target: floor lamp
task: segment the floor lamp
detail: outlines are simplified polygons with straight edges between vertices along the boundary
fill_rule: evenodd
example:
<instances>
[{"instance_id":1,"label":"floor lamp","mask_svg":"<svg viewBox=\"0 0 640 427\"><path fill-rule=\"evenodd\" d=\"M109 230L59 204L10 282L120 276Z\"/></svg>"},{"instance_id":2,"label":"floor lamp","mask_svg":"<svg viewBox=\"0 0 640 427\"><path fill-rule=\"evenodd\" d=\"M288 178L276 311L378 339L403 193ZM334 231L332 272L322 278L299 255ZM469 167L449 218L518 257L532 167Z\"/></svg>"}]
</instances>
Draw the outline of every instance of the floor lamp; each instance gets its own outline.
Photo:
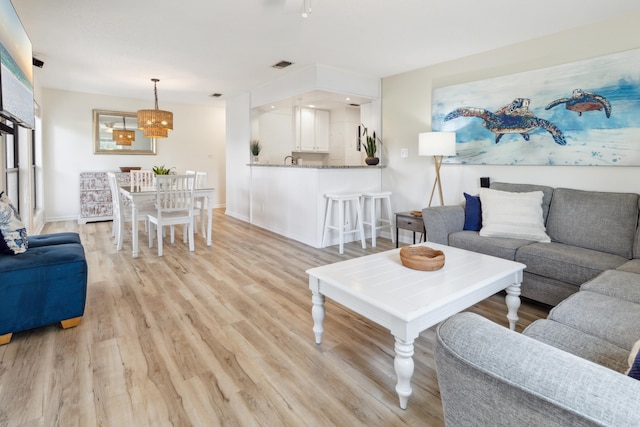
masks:
<instances>
[{"instance_id":1,"label":"floor lamp","mask_svg":"<svg viewBox=\"0 0 640 427\"><path fill-rule=\"evenodd\" d=\"M419 134L419 147L418 151L420 156L433 156L436 170L436 175L428 205L431 206L437 184L441 206L444 205L441 182L440 169L444 156L449 156L456 155L456 136L455 132L427 132Z\"/></svg>"}]
</instances>

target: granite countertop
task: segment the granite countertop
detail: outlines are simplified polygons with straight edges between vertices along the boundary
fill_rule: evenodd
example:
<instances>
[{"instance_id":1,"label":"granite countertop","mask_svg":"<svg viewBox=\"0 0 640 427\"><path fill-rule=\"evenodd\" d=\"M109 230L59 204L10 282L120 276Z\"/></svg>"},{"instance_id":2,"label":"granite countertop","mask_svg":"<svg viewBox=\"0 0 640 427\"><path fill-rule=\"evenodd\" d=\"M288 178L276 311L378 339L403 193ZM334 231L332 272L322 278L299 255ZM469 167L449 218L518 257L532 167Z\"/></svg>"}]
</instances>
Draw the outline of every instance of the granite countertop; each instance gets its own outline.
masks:
<instances>
[{"instance_id":1,"label":"granite countertop","mask_svg":"<svg viewBox=\"0 0 640 427\"><path fill-rule=\"evenodd\" d=\"M305 164L301 165L289 164L286 165L282 164L248 164L248 166L257 167L267 167L290 168L294 168L317 169L349 169L372 168L383 168L386 166L380 165L373 166L365 165L309 165Z\"/></svg>"}]
</instances>

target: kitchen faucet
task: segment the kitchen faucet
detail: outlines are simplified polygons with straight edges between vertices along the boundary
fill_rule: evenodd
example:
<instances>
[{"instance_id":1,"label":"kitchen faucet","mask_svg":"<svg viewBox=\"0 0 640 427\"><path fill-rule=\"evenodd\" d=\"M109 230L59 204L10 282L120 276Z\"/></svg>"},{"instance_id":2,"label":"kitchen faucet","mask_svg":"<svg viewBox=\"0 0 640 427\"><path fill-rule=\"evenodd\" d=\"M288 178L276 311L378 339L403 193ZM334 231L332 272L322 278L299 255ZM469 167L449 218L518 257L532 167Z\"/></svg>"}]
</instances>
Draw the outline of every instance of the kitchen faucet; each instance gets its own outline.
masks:
<instances>
[{"instance_id":1,"label":"kitchen faucet","mask_svg":"<svg viewBox=\"0 0 640 427\"><path fill-rule=\"evenodd\" d=\"M291 164L293 165L297 164L297 159L291 155L289 155L284 158L284 164L287 164L287 159L290 158L291 158Z\"/></svg>"}]
</instances>

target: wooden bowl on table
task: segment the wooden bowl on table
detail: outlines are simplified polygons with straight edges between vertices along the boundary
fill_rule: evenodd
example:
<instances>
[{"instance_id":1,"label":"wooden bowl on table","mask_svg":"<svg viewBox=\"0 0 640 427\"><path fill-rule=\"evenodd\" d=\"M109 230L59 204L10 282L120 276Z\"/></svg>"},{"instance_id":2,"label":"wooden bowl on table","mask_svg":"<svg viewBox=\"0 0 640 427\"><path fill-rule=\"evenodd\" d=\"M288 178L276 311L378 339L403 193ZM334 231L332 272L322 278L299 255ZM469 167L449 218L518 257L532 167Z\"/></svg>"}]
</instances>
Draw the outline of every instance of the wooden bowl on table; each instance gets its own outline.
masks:
<instances>
[{"instance_id":1,"label":"wooden bowl on table","mask_svg":"<svg viewBox=\"0 0 640 427\"><path fill-rule=\"evenodd\" d=\"M418 270L427 271L434 271L440 269L444 266L445 260L444 252L425 246L406 246L401 248L400 253L400 257L402 264L406 267Z\"/></svg>"}]
</instances>

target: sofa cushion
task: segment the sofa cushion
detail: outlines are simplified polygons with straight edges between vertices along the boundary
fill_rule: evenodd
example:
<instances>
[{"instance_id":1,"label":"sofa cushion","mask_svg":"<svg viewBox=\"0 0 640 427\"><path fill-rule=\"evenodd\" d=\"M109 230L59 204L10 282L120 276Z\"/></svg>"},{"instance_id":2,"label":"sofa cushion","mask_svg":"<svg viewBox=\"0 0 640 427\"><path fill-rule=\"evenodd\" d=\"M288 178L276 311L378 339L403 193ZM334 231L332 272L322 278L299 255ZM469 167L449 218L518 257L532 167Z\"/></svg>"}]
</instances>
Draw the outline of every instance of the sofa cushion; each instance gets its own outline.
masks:
<instances>
[{"instance_id":1,"label":"sofa cushion","mask_svg":"<svg viewBox=\"0 0 640 427\"><path fill-rule=\"evenodd\" d=\"M553 242L551 243L535 243L519 248L516 254L515 260L527 265L526 271L537 275L554 278L561 281L579 285L593 278L605 270L613 269L625 263L626 259L620 256Z\"/></svg>"},{"instance_id":2,"label":"sofa cushion","mask_svg":"<svg viewBox=\"0 0 640 427\"><path fill-rule=\"evenodd\" d=\"M633 273L615 270L607 270L593 279L581 285L580 290L593 292L638 304L640 304L640 275ZM640 338L640 330L638 334Z\"/></svg>"},{"instance_id":3,"label":"sofa cushion","mask_svg":"<svg viewBox=\"0 0 640 427\"><path fill-rule=\"evenodd\" d=\"M528 184L519 184L495 182L490 184L490 188L501 191L512 192L528 192L541 191L543 192L542 207L544 224L546 224L550 204L553 196L554 188L549 186Z\"/></svg>"},{"instance_id":4,"label":"sofa cushion","mask_svg":"<svg viewBox=\"0 0 640 427\"><path fill-rule=\"evenodd\" d=\"M29 249L37 247L56 245L70 243L76 243L80 244L81 240L79 234L74 232L62 232L58 233L46 234L38 235L34 235L29 237Z\"/></svg>"},{"instance_id":5,"label":"sofa cushion","mask_svg":"<svg viewBox=\"0 0 640 427\"><path fill-rule=\"evenodd\" d=\"M603 366L607 367L621 373L625 372L628 368L627 359L629 355L629 351L603 339L586 333L558 322L546 319L540 319L530 324L523 332L523 334L542 342Z\"/></svg>"},{"instance_id":6,"label":"sofa cushion","mask_svg":"<svg viewBox=\"0 0 640 427\"><path fill-rule=\"evenodd\" d=\"M482 211L482 227L480 231L480 236L516 238L534 241L549 242L550 238L545 232L541 205L544 194L540 191L525 193L514 193L484 188L480 188L480 196Z\"/></svg>"},{"instance_id":7,"label":"sofa cushion","mask_svg":"<svg viewBox=\"0 0 640 427\"><path fill-rule=\"evenodd\" d=\"M28 245L26 229L19 216L18 212L5 192L0 192L0 234L5 244L0 247L3 253L14 254L18 254L26 252Z\"/></svg>"},{"instance_id":8,"label":"sofa cushion","mask_svg":"<svg viewBox=\"0 0 640 427\"><path fill-rule=\"evenodd\" d=\"M460 231L449 234L448 243L451 246L501 258L511 260L515 260L516 251L520 246L531 244L533 241L518 239L495 237L481 237L477 231Z\"/></svg>"},{"instance_id":9,"label":"sofa cushion","mask_svg":"<svg viewBox=\"0 0 640 427\"><path fill-rule=\"evenodd\" d=\"M616 268L616 270L621 271L629 272L633 273L640 274L640 259L633 259L628 261L620 266Z\"/></svg>"},{"instance_id":10,"label":"sofa cushion","mask_svg":"<svg viewBox=\"0 0 640 427\"><path fill-rule=\"evenodd\" d=\"M585 191L571 189L557 188L554 192L550 207L547 223L547 232L553 241L619 255L628 259L632 259L634 239L638 220L638 195L630 193L620 193Z\"/></svg>"},{"instance_id":11,"label":"sofa cushion","mask_svg":"<svg viewBox=\"0 0 640 427\"><path fill-rule=\"evenodd\" d=\"M482 226L481 201L479 196L473 196L463 192L465 199L465 222L462 230L479 231Z\"/></svg>"},{"instance_id":12,"label":"sofa cushion","mask_svg":"<svg viewBox=\"0 0 640 427\"><path fill-rule=\"evenodd\" d=\"M638 339L637 334L640 329L640 305L635 303L589 291L582 290L564 300L550 311L548 318L605 340L629 351Z\"/></svg>"}]
</instances>

